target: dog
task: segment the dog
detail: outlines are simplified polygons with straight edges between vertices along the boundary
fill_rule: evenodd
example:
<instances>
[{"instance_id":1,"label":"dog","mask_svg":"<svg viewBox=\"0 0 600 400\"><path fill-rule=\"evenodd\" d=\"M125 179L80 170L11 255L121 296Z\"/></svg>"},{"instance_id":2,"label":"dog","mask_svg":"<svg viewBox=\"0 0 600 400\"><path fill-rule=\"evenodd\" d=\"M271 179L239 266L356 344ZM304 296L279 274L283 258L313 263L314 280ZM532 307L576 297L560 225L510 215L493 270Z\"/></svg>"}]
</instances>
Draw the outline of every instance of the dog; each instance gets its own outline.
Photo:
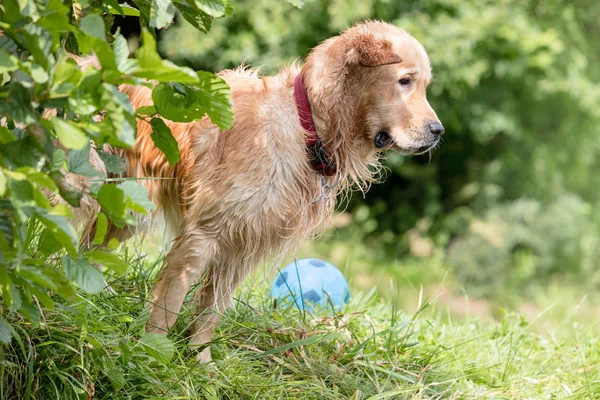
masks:
<instances>
[{"instance_id":1,"label":"dog","mask_svg":"<svg viewBox=\"0 0 600 400\"><path fill-rule=\"evenodd\" d=\"M140 179L174 234L173 244L165 259L165 264L153 289L147 332L166 333L173 326L190 286L199 282L194 298L196 310L189 346L198 348L197 360L204 362L211 361L210 344L213 333L236 288L257 264L294 252L306 241L321 233L332 217L336 197L353 189L366 191L377 175L381 151L393 150L405 155L425 153L436 147L445 130L426 98L426 89L432 77L429 59L423 46L407 32L385 22L367 21L350 27L312 49L304 64L284 68L276 76L260 77L254 69L240 68L219 73L231 88L235 121L230 129L221 132L208 118L188 123L166 122L178 143L182 159L173 167L151 141L151 125L138 120L136 145L130 149L104 148L126 159L125 177L169 179ZM100 207L89 198L80 209L75 210L77 219L84 222L83 238L93 236L94 218ZM152 105L150 87L123 85L119 89L127 95L135 108ZM123 241L134 232L110 226L106 240L115 237ZM97 155L91 154L92 164L103 170ZM86 183L81 178L76 186L85 190Z\"/></svg>"}]
</instances>

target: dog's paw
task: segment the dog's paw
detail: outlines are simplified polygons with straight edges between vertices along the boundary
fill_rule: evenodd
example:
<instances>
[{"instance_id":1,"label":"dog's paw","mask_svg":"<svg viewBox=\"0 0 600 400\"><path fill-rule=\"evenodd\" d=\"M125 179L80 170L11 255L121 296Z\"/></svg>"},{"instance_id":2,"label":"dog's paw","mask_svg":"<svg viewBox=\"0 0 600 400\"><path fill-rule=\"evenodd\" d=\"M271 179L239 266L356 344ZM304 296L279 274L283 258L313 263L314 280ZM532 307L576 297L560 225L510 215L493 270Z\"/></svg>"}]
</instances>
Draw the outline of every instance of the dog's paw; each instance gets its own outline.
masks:
<instances>
[{"instance_id":1,"label":"dog's paw","mask_svg":"<svg viewBox=\"0 0 600 400\"><path fill-rule=\"evenodd\" d=\"M210 346L208 346L196 354L196 360L201 363L208 363L212 361Z\"/></svg>"}]
</instances>

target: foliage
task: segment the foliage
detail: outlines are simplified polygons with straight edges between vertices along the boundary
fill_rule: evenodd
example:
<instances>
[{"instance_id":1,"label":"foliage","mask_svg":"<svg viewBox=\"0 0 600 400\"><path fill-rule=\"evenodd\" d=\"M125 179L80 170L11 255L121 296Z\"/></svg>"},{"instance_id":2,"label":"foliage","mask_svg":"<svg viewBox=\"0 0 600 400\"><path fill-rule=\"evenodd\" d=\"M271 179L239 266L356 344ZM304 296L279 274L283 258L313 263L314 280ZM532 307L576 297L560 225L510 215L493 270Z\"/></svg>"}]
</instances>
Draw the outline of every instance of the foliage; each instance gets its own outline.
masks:
<instances>
[{"instance_id":1,"label":"foliage","mask_svg":"<svg viewBox=\"0 0 600 400\"><path fill-rule=\"evenodd\" d=\"M251 3L240 3L232 17L215 23L210 40L202 40L180 21L160 37L159 48L168 58L180 63L215 70L234 67L244 60L248 65L262 66L261 71L271 73L347 26L367 18L383 19L406 29L425 45L433 66L434 80L429 89L429 100L447 129L444 141L429 164L424 157L406 158L390 153L386 163L389 168L384 184L373 186L365 198L356 196L348 206L355 219L343 238L351 238L358 234L377 248L384 244L387 256L406 256L410 254L409 238L420 224L430 226L422 233L444 250L465 232L465 228L497 210L517 208L523 203L536 202L547 220L556 219L575 226L578 222L564 218L570 211L552 205L567 197L587 209L600 202L600 176L596 172L599 158L600 94L600 3L592 0L565 1L513 0L492 1L466 0L391 1L385 0L316 0L307 2L303 10L293 12L287 3L259 0ZM558 254L563 250L548 250L527 241L519 246L533 255L537 273L530 278L581 271L578 257L566 259ZM516 254L499 257L481 257L467 261L467 254L456 268L485 271L486 280L513 267ZM600 237L600 226L591 212L588 236ZM519 236L520 225L507 225L506 236ZM530 227L541 233L535 218ZM451 221L462 220L462 229ZM575 234L570 242L582 236Z\"/></svg>"},{"instance_id":2,"label":"foliage","mask_svg":"<svg viewBox=\"0 0 600 400\"><path fill-rule=\"evenodd\" d=\"M135 144L137 120L149 121L154 130L153 140L173 165L179 160L179 150L176 142L159 115L178 122L189 105L197 111L185 120L196 120L206 115L223 130L233 124L229 89L222 79L211 73L178 66L161 58L157 52L154 28L164 28L172 24L176 9L199 29L208 30L212 20L230 13L232 8L223 0L180 2L135 0L135 6L121 5L117 1L73 3L71 7L58 0L23 1L7 0L0 5L0 79L0 255L0 290L4 312L19 312L35 325L40 323L40 304L50 311L55 307L54 293L66 300L76 299L75 285L86 293L98 293L106 286L98 264L119 275L126 274L127 265L123 259L109 251L119 245L112 240L107 249L80 248L79 235L71 222L72 208L79 206L83 196L90 196L98 202L102 209L97 222L94 244L102 244L109 224L120 228L137 224L136 215L146 214L155 209L144 188L133 180L117 182L107 178L105 170L117 176L124 168L124 160L101 151L104 144L129 149ZM144 28L141 39L142 44L131 59L127 41L118 31L110 33L114 15L138 15ZM118 90L120 84L144 85L149 80L160 82L152 91L158 109L134 110L127 97ZM68 53L84 56L94 53L102 68L82 69ZM71 187L65 177L68 173L83 175L91 184L89 193L82 193L82 187ZM103 161L105 167L98 171L89 163L92 146ZM11 339L3 318L0 325L0 341L6 343Z\"/></svg>"}]
</instances>

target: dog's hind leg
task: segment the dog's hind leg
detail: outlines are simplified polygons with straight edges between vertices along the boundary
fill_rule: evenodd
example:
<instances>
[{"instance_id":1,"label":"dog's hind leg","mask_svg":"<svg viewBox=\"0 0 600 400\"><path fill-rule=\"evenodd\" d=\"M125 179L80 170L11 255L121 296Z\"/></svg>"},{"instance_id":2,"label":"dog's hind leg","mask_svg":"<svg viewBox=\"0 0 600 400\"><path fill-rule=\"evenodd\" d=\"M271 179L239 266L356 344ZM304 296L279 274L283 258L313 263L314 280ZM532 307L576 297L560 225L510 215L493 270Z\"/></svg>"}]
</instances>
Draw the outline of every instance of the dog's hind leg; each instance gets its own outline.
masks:
<instances>
[{"instance_id":1,"label":"dog's hind leg","mask_svg":"<svg viewBox=\"0 0 600 400\"><path fill-rule=\"evenodd\" d=\"M176 239L173 247L168 254L165 261L165 265L153 290L153 301L151 305L149 322L146 330L150 332L166 333L171 329L175 322L186 295L193 283L197 282L201 275L205 273L208 267L214 259L217 246L215 240L197 231L185 232Z\"/></svg>"},{"instance_id":2,"label":"dog's hind leg","mask_svg":"<svg viewBox=\"0 0 600 400\"><path fill-rule=\"evenodd\" d=\"M196 291L194 299L196 309L195 320L191 330L190 347L196 347L208 344L212 339L213 334L216 327L220 321L227 307L236 288L242 281L248 271L243 262L229 262L214 266L210 269L206 280ZM196 356L197 360L201 362L208 362L212 360L210 347L206 346Z\"/></svg>"}]
</instances>

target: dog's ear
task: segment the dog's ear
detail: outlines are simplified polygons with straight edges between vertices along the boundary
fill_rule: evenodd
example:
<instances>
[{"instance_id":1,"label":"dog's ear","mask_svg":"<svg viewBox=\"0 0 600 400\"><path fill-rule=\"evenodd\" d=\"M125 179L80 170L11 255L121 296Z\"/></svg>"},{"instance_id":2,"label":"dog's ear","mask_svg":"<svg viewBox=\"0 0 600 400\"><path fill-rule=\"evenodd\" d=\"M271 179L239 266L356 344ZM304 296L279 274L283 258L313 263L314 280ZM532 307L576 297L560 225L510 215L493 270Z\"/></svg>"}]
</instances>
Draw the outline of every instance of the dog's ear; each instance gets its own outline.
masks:
<instances>
[{"instance_id":1,"label":"dog's ear","mask_svg":"<svg viewBox=\"0 0 600 400\"><path fill-rule=\"evenodd\" d=\"M375 67L384 65L400 63L402 60L394 51L392 43L386 40L378 39L372 34L363 34L351 39L345 55L345 61L347 65L354 66L359 65L365 67Z\"/></svg>"}]
</instances>

